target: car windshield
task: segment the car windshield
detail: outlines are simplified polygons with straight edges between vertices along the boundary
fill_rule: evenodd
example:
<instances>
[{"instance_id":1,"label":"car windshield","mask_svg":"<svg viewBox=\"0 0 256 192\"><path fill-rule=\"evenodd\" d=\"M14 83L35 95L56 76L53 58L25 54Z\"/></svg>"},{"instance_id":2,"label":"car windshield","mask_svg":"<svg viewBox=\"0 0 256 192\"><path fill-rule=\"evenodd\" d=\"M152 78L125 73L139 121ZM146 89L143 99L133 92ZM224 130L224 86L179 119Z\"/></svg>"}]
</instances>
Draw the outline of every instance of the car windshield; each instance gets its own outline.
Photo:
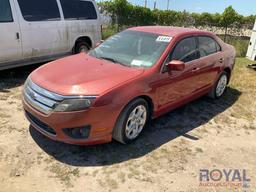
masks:
<instances>
[{"instance_id":1,"label":"car windshield","mask_svg":"<svg viewBox=\"0 0 256 192\"><path fill-rule=\"evenodd\" d=\"M104 42L93 50L90 51L89 54L90 55L100 59L103 59L111 61L114 63L120 64L131 67L141 67L145 68L153 66L162 54L168 45L172 38L167 36L161 36L156 34L136 31L126 30L115 35L109 38Z\"/></svg>"}]
</instances>

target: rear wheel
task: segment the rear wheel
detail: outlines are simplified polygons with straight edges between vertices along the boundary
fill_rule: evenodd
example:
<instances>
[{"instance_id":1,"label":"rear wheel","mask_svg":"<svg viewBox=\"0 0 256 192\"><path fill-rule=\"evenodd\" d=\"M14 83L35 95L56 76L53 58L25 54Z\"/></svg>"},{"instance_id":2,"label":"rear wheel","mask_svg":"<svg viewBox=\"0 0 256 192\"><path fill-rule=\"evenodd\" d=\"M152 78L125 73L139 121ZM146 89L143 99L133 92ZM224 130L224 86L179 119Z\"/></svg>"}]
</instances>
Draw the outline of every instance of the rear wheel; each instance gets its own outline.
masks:
<instances>
[{"instance_id":1,"label":"rear wheel","mask_svg":"<svg viewBox=\"0 0 256 192\"><path fill-rule=\"evenodd\" d=\"M76 44L74 52L76 53L74 54L83 53L81 52L87 53L90 49L90 47L87 42L83 41L78 41Z\"/></svg>"},{"instance_id":2,"label":"rear wheel","mask_svg":"<svg viewBox=\"0 0 256 192\"><path fill-rule=\"evenodd\" d=\"M210 97L214 99L217 99L221 97L224 93L227 87L228 81L228 74L224 71L220 76L218 80L215 84L213 88L209 94L209 98Z\"/></svg>"},{"instance_id":3,"label":"rear wheel","mask_svg":"<svg viewBox=\"0 0 256 192\"><path fill-rule=\"evenodd\" d=\"M149 107L147 102L143 99L139 98L129 103L121 113L118 119L114 128L113 134L113 138L118 141L124 144L130 143L131 142L138 138L141 133L146 125L149 117Z\"/></svg>"}]
</instances>

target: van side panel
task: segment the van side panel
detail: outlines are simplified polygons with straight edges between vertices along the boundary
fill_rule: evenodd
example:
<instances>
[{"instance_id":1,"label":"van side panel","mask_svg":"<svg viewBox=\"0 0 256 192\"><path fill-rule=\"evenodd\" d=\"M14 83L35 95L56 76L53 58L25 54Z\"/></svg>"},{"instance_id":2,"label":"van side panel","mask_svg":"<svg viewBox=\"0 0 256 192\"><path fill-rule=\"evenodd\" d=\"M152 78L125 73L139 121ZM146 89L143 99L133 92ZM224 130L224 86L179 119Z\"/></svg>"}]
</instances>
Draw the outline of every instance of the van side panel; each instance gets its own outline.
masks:
<instances>
[{"instance_id":1,"label":"van side panel","mask_svg":"<svg viewBox=\"0 0 256 192\"><path fill-rule=\"evenodd\" d=\"M21 41L20 30L18 21L16 13L14 3L13 5L13 0L10 0L10 4L12 13L12 19L13 21L4 22L0 22L0 69L4 62L15 61L22 59L22 50Z\"/></svg>"},{"instance_id":2,"label":"van side panel","mask_svg":"<svg viewBox=\"0 0 256 192\"><path fill-rule=\"evenodd\" d=\"M71 54L77 39L84 37L89 37L93 48L101 39L101 21L99 12L95 0L88 0L88 2L92 2L96 9L97 19L83 19L65 20L60 0L55 0L59 11L59 18L39 21L35 18L33 21L29 20L34 15L29 13L25 14L24 12L24 6L27 2L28 7L25 8L32 7L33 11L40 9L40 5L37 9L33 8L38 4L32 4L36 1L28 0L10 0L13 16L13 22L0 22L0 70L19 66L28 65L41 62L44 62L62 57ZM46 0L37 2L41 4L48 1L55 2L52 0ZM20 7L20 2L23 3L23 7ZM36 12L33 13L42 16Z\"/></svg>"},{"instance_id":3,"label":"van side panel","mask_svg":"<svg viewBox=\"0 0 256 192\"><path fill-rule=\"evenodd\" d=\"M50 57L56 54L68 52L68 42L66 30L65 23L61 18L59 20L39 21L29 21L25 20L21 10L22 8L20 4L16 1L18 9L17 12L18 13L21 27L23 52L23 57L26 59L31 58L31 59L44 56L48 56Z\"/></svg>"},{"instance_id":4,"label":"van side panel","mask_svg":"<svg viewBox=\"0 0 256 192\"><path fill-rule=\"evenodd\" d=\"M255 31L253 30L251 37L250 42L247 53L246 57L247 55L247 59L248 58L252 60L255 60L256 54L256 29Z\"/></svg>"},{"instance_id":5,"label":"van side panel","mask_svg":"<svg viewBox=\"0 0 256 192\"><path fill-rule=\"evenodd\" d=\"M77 39L83 37L89 37L92 43L92 49L101 39L101 21L100 16L97 5L96 5L95 1L91 1L93 4L96 10L97 15L97 19L81 20L66 20L66 24L68 37L69 41L70 49L73 49L75 45Z\"/></svg>"}]
</instances>

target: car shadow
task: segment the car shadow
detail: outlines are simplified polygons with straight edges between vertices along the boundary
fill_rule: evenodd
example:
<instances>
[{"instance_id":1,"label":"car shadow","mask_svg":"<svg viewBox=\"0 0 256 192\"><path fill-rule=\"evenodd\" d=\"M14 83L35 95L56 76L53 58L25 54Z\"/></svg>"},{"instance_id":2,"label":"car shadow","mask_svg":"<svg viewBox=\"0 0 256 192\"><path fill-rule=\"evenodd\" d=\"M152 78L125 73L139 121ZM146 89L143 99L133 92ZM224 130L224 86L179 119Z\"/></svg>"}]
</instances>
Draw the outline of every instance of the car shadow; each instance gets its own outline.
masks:
<instances>
[{"instance_id":1,"label":"car shadow","mask_svg":"<svg viewBox=\"0 0 256 192\"><path fill-rule=\"evenodd\" d=\"M31 72L37 68L44 63L39 63L41 64L35 64L27 66L18 67L18 68L4 70L0 71L0 92L6 93L10 92L9 89L17 87L23 85L25 81Z\"/></svg>"},{"instance_id":2,"label":"car shadow","mask_svg":"<svg viewBox=\"0 0 256 192\"><path fill-rule=\"evenodd\" d=\"M228 88L224 96L218 100L212 100L206 97L201 98L182 107L172 111L163 116L151 121L149 126L144 131L142 135L134 142L128 145L123 145L117 142L113 141L111 143L92 146L80 146L65 144L60 142L52 141L39 133L34 128L30 127L29 131L35 142L48 154L54 157L57 161L74 166L101 166L114 164L126 161L131 159L138 158L147 154L158 148L164 144L182 136L195 141L201 139L189 134L190 131L197 128L201 125L205 124L220 113L226 110L234 104L241 94L237 89Z\"/></svg>"}]
</instances>

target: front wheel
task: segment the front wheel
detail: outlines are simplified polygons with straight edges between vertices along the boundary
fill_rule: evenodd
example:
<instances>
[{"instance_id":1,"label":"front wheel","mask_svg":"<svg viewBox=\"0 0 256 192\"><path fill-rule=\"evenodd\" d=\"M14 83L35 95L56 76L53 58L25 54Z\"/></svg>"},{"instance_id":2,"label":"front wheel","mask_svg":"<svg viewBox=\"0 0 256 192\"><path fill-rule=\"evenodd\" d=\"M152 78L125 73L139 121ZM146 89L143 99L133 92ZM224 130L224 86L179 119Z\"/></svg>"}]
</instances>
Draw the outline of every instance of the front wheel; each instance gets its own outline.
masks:
<instances>
[{"instance_id":1,"label":"front wheel","mask_svg":"<svg viewBox=\"0 0 256 192\"><path fill-rule=\"evenodd\" d=\"M226 72L223 72L220 76L218 80L209 94L210 97L214 99L217 99L221 97L224 93L227 87L228 81L228 76Z\"/></svg>"},{"instance_id":2,"label":"front wheel","mask_svg":"<svg viewBox=\"0 0 256 192\"><path fill-rule=\"evenodd\" d=\"M124 144L130 143L131 142L138 138L140 134L146 125L147 122L149 117L149 107L147 102L143 99L139 98L129 103L121 113L118 119L114 128L113 134L113 138L118 141Z\"/></svg>"}]
</instances>

